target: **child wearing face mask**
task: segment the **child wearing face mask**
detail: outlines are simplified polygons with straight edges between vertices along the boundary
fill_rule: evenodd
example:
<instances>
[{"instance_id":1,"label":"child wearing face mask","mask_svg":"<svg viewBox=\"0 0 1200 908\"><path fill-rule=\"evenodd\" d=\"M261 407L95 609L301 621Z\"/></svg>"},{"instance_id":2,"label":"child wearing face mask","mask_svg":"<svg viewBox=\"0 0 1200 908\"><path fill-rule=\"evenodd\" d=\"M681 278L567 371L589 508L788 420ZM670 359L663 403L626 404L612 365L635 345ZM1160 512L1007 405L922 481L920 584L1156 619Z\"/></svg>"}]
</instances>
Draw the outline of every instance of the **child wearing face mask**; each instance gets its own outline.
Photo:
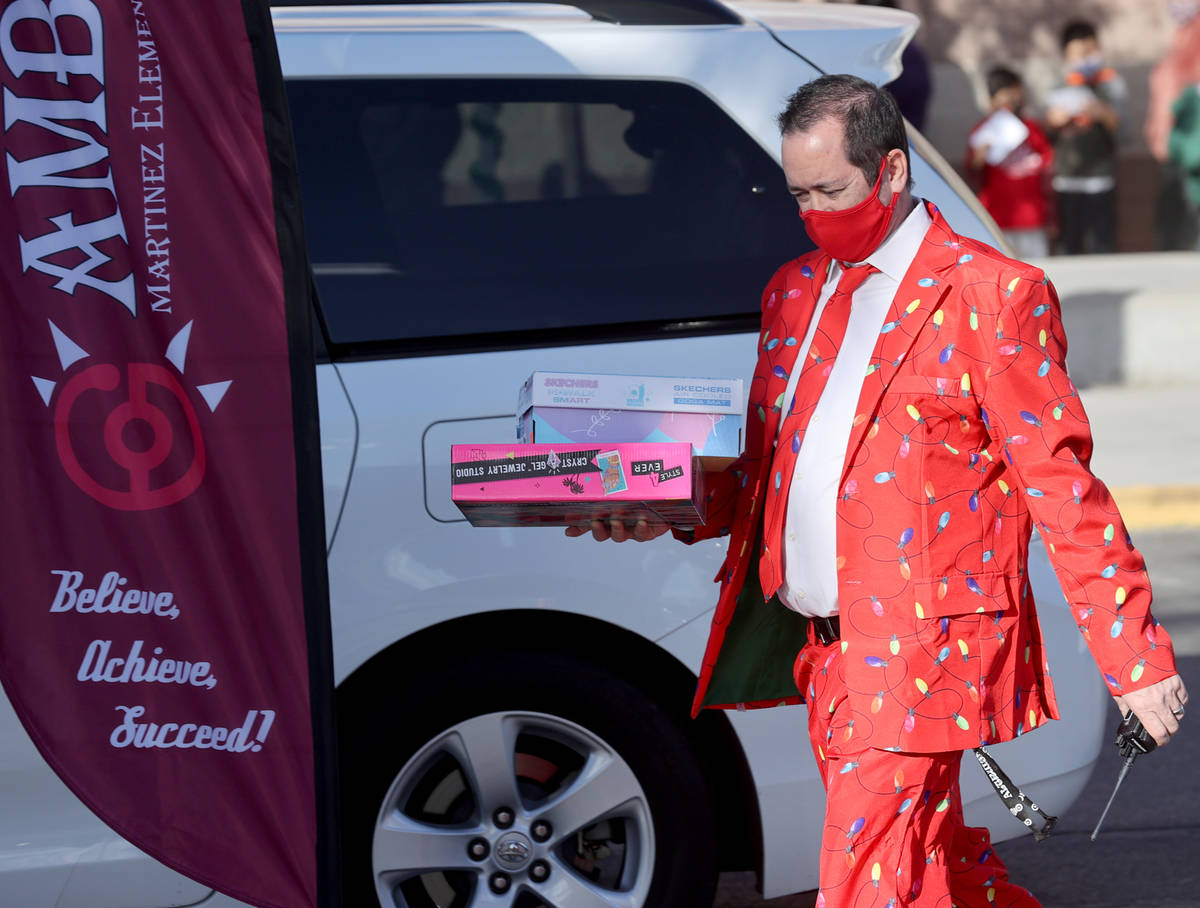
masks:
<instances>
[{"instance_id":1,"label":"child wearing face mask","mask_svg":"<svg viewBox=\"0 0 1200 908\"><path fill-rule=\"evenodd\" d=\"M1026 99L1023 81L1017 73L1005 66L994 66L987 74L986 81L989 98L989 114L975 125L968 137L965 170L983 205L993 217L1018 257L1023 260L1049 255L1049 232L1054 228L1054 208L1050 181L1053 165L1053 150L1039 123L1025 114Z\"/></svg>"},{"instance_id":2,"label":"child wearing face mask","mask_svg":"<svg viewBox=\"0 0 1200 908\"><path fill-rule=\"evenodd\" d=\"M1070 254L1115 252L1115 187L1117 140L1120 110L1126 95L1125 83L1117 72L1105 64L1095 27L1085 20L1067 23L1060 38L1066 72L1063 86L1049 94L1045 118L1054 150L1055 166L1053 185L1057 198L1060 233L1060 251Z\"/></svg>"}]
</instances>

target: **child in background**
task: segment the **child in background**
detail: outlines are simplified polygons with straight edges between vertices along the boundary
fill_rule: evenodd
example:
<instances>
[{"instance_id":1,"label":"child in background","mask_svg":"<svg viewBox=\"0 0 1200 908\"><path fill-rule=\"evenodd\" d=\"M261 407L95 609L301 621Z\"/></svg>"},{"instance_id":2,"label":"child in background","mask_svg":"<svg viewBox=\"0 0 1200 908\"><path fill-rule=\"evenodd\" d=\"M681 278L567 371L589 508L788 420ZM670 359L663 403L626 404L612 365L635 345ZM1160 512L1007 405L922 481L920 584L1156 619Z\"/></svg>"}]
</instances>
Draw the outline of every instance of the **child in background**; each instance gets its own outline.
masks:
<instances>
[{"instance_id":1,"label":"child in background","mask_svg":"<svg viewBox=\"0 0 1200 908\"><path fill-rule=\"evenodd\" d=\"M1060 223L1062 251L1069 254L1115 252L1115 187L1119 117L1126 94L1125 82L1115 70L1105 64L1095 27L1087 21L1073 21L1063 28L1061 43L1066 71L1064 85L1047 96L1045 119L1054 148L1056 172L1053 181Z\"/></svg>"},{"instance_id":2,"label":"child in background","mask_svg":"<svg viewBox=\"0 0 1200 908\"><path fill-rule=\"evenodd\" d=\"M1007 67L998 66L988 71L989 114L973 128L968 138L966 170L977 191L980 201L993 217L1020 260L1047 256L1054 219L1050 181L1053 165L1053 151L1048 139L1037 122L1022 115L1025 104L1024 86L1019 76Z\"/></svg>"}]
</instances>

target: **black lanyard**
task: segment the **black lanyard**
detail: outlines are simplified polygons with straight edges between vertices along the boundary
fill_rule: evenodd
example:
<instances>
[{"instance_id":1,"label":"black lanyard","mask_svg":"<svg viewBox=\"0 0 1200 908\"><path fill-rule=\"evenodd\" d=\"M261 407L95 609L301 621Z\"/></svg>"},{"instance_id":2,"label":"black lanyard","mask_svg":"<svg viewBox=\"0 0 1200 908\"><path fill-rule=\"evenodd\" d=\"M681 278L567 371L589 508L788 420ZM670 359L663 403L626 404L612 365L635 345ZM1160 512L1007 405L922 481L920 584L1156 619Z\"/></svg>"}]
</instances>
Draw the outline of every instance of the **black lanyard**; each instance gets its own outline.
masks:
<instances>
[{"instance_id":1,"label":"black lanyard","mask_svg":"<svg viewBox=\"0 0 1200 908\"><path fill-rule=\"evenodd\" d=\"M985 774L1008 809L1010 813L1031 830L1036 840L1040 841L1049 836L1056 822L1057 817L1049 815L1023 793L1012 781L983 747L974 748L974 753ZM1035 817L1040 821L1040 825L1035 825Z\"/></svg>"}]
</instances>

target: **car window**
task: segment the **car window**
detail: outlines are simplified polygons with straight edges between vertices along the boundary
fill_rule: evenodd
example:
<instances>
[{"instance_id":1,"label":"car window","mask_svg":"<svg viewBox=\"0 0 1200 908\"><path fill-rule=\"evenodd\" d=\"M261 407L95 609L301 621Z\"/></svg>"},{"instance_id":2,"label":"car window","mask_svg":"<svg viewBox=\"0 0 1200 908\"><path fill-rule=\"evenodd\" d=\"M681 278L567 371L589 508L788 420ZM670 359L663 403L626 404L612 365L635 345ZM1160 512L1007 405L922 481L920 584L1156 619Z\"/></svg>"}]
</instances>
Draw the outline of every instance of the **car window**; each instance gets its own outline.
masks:
<instances>
[{"instance_id":1,"label":"car window","mask_svg":"<svg viewBox=\"0 0 1200 908\"><path fill-rule=\"evenodd\" d=\"M373 80L293 80L289 85L310 254L331 342L336 345L440 339L495 345L522 344L521 333L594 328L613 331L632 325L673 325L757 313L761 288L777 266L811 248L777 163L706 96L682 84L623 80L433 80L377 79Z\"/></svg>"}]
</instances>

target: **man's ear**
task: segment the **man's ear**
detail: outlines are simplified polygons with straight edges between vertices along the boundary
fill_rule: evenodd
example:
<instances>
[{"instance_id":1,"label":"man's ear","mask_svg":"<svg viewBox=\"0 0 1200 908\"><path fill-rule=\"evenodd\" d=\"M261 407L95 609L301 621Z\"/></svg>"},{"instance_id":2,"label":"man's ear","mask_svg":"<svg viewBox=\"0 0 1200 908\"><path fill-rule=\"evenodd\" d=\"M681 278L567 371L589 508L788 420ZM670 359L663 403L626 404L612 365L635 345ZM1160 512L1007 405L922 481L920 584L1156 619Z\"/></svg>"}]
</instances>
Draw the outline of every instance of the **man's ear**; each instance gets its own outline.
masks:
<instances>
[{"instance_id":1,"label":"man's ear","mask_svg":"<svg viewBox=\"0 0 1200 908\"><path fill-rule=\"evenodd\" d=\"M894 193L901 193L907 188L910 177L907 157L901 149L893 149L888 152L885 174L885 180L890 186Z\"/></svg>"}]
</instances>

